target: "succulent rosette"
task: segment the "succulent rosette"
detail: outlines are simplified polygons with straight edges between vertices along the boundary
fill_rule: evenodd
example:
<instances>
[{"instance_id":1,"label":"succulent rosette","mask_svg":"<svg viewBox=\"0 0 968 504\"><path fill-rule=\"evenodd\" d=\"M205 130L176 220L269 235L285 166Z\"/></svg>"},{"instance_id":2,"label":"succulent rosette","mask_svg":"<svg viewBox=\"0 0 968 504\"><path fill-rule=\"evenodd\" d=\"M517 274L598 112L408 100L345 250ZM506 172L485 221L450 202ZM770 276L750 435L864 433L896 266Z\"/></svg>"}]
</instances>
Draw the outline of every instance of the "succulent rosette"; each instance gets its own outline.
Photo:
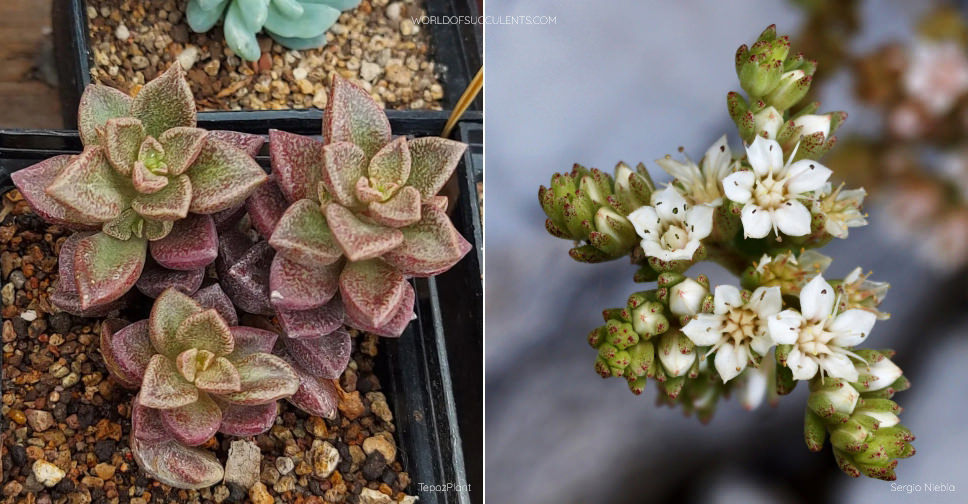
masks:
<instances>
[{"instance_id":1,"label":"succulent rosette","mask_svg":"<svg viewBox=\"0 0 968 504\"><path fill-rule=\"evenodd\" d=\"M133 406L131 443L132 451L142 468L160 481L179 488L200 488L214 484L222 478L221 467L210 454L198 448L217 432L239 436L251 436L267 431L273 424L277 415L277 400L295 394L301 382L295 370L283 359L271 353L277 336L274 332L236 325L236 315L230 301L216 285L199 291L194 299L172 288L163 291L154 304L149 318L120 328L117 320L108 319L102 327L100 348L106 364L113 377L123 386L140 389Z\"/></svg>"},{"instance_id":2,"label":"succulent rosette","mask_svg":"<svg viewBox=\"0 0 968 504\"><path fill-rule=\"evenodd\" d=\"M37 214L49 222L77 230L93 231L60 248L62 274L52 300L60 309L79 315L97 315L109 311L140 279L139 288L148 295L155 295L172 284L189 293L199 288L205 268L217 255L217 236L212 214L236 207L268 178L252 157L262 145L262 137L231 132L208 132L197 127L194 98L179 66L175 66L144 86L135 98L101 84L88 86L79 102L78 130L85 149L78 155L59 155L12 174L13 181Z\"/></svg>"}]
</instances>

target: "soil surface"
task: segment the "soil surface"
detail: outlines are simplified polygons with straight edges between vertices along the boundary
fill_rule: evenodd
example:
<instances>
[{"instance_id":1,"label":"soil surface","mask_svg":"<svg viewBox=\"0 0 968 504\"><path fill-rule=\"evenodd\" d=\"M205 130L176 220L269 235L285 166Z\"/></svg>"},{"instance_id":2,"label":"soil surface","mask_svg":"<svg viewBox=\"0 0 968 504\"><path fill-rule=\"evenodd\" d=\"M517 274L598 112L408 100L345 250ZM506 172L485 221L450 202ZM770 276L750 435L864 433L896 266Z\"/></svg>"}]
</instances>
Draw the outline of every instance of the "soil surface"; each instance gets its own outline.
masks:
<instances>
[{"instance_id":1,"label":"soil surface","mask_svg":"<svg viewBox=\"0 0 968 504\"><path fill-rule=\"evenodd\" d=\"M410 480L402 468L392 434L395 430L391 412L373 370L378 338L368 334L355 337L353 360L339 382L345 393L335 421L311 416L280 400L280 415L270 432L251 438L262 451L260 481L247 490L233 483L196 491L176 490L155 481L141 471L129 450L131 392L111 380L98 349L100 320L74 317L51 307L47 296L57 277L57 253L70 231L48 224L33 214L16 190L3 195L0 213L0 274L2 278L2 356L3 360L2 403L2 498L4 503L96 503L201 502L312 503L333 502L366 503L413 502L404 492ZM340 456L335 471L320 464L317 452L324 442L336 448ZM236 438L218 435L205 445L225 462L230 442ZM133 309L120 315L130 321L146 317ZM53 473L48 487L37 479ZM136 306L147 307L149 299Z\"/></svg>"},{"instance_id":2,"label":"soil surface","mask_svg":"<svg viewBox=\"0 0 968 504\"><path fill-rule=\"evenodd\" d=\"M328 44L322 48L300 51L291 51L275 43L267 35L259 35L263 56L258 62L247 62L235 55L225 43L220 24L204 34L195 33L188 27L184 13L187 0L87 0L87 12L93 63L92 79L133 94L145 83L177 61L186 69L199 110L282 109L325 108L331 75L337 73L362 85L387 109L441 109L443 89L437 78L437 68L430 52L430 34L427 26L417 26L410 20L424 15L423 0L363 0L359 7L345 12L327 33Z\"/></svg>"}]
</instances>

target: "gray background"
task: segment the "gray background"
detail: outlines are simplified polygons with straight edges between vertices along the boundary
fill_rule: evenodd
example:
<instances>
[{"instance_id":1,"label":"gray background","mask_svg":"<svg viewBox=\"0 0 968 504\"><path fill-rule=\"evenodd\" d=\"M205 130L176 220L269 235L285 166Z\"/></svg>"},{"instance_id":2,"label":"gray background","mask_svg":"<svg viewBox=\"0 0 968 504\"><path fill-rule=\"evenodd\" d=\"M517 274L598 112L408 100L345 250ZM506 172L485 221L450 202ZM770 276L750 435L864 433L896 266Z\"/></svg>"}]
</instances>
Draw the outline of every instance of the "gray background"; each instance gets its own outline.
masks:
<instances>
[{"instance_id":1,"label":"gray background","mask_svg":"<svg viewBox=\"0 0 968 504\"><path fill-rule=\"evenodd\" d=\"M765 404L750 414L733 400L722 402L710 426L654 403L656 391L652 383L641 397L630 394L623 379L599 380L592 368L595 353L584 340L588 331L601 323L600 310L623 304L628 294L645 287L630 280L634 269L622 260L599 265L580 264L567 257L568 243L546 234L536 196L538 186L549 182L551 173L568 171L574 162L611 171L617 161L645 162L659 181L668 179L652 161L681 147L695 160L725 131L735 152L742 146L725 110L725 93L739 89L732 64L736 46L750 42L767 24L776 23L780 33L797 34L802 13L785 2L758 0L665 2L634 0L586 2L487 0L487 16L555 15L558 24L545 26L486 25L487 82L486 117L486 496L498 503L641 502L800 502L819 499L832 502L968 502L968 482L962 456L968 445L965 431L968 340L965 336L965 274L943 276L917 261L904 245L884 237L888 216L875 205L868 207L873 224L822 250L835 258L830 277L840 277L858 264L875 271L873 279L889 281L893 286L883 308L895 316L877 324L866 346L902 350L897 360L915 385L895 398L905 409L901 420L917 434L915 457L900 461L896 485L934 483L956 485L952 493L907 492L886 482L850 478L838 472L829 449L817 455L806 451L801 434L806 387L801 386L774 409ZM866 1L863 32L851 48L868 51L888 38L911 38L911 26L925 3L896 1ZM851 114L844 131L875 131L879 126L877 115L849 100L849 79L837 75L824 90L822 110L847 110ZM706 265L689 271L710 273L713 283L731 281L719 267Z\"/></svg>"}]
</instances>

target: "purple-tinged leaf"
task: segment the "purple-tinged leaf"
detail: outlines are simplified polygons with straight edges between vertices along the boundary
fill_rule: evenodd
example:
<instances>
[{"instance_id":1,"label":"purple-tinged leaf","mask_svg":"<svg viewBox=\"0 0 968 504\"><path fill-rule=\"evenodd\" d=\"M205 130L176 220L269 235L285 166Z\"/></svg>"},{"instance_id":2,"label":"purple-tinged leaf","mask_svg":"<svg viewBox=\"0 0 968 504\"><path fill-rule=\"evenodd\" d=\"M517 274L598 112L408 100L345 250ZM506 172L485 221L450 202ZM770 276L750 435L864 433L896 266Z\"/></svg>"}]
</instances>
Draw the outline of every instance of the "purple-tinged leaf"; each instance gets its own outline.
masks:
<instances>
[{"instance_id":1,"label":"purple-tinged leaf","mask_svg":"<svg viewBox=\"0 0 968 504\"><path fill-rule=\"evenodd\" d=\"M137 195L131 202L131 208L145 218L162 221L175 221L187 217L192 197L192 189L189 177L184 174L170 178L160 177L166 180L166 185L154 193Z\"/></svg>"},{"instance_id":2,"label":"purple-tinged leaf","mask_svg":"<svg viewBox=\"0 0 968 504\"><path fill-rule=\"evenodd\" d=\"M395 312L388 322L378 326L369 324L364 320L354 317L355 314L347 312L346 323L350 326L360 330L384 337L400 337L412 320L416 319L416 315L413 310L415 298L415 293L413 287L407 282L404 295L401 299Z\"/></svg>"},{"instance_id":3,"label":"purple-tinged leaf","mask_svg":"<svg viewBox=\"0 0 968 504\"><path fill-rule=\"evenodd\" d=\"M186 218L175 222L172 231L164 238L150 243L151 256L162 266L170 269L183 270L193 270L204 267L213 262L218 254L218 236L212 216L192 214Z\"/></svg>"},{"instance_id":4,"label":"purple-tinged leaf","mask_svg":"<svg viewBox=\"0 0 968 504\"><path fill-rule=\"evenodd\" d=\"M311 374L293 361L290 361L300 380L300 385L296 393L288 399L290 403L309 414L329 419L335 419L339 402L339 393L333 380L320 378Z\"/></svg>"},{"instance_id":5,"label":"purple-tinged leaf","mask_svg":"<svg viewBox=\"0 0 968 504\"><path fill-rule=\"evenodd\" d=\"M216 264L222 287L235 305L245 312L271 316L274 312L269 300L269 270L274 251L265 240L245 248L239 257L237 248L239 244L249 245L248 240L239 233L224 233L220 239L220 254Z\"/></svg>"},{"instance_id":6,"label":"purple-tinged leaf","mask_svg":"<svg viewBox=\"0 0 968 504\"><path fill-rule=\"evenodd\" d=\"M366 222L360 219L350 210L336 203L330 203L325 210L325 216L333 237L350 261L361 261L379 257L400 245L403 241L404 236L402 232L396 229Z\"/></svg>"},{"instance_id":7,"label":"purple-tinged leaf","mask_svg":"<svg viewBox=\"0 0 968 504\"><path fill-rule=\"evenodd\" d=\"M163 268L153 261L148 261L136 285L137 289L146 296L156 299L166 288L173 288L183 293L191 295L199 289L205 277L205 268L194 270L182 271Z\"/></svg>"},{"instance_id":8,"label":"purple-tinged leaf","mask_svg":"<svg viewBox=\"0 0 968 504\"><path fill-rule=\"evenodd\" d=\"M226 403L222 403L222 421L218 431L224 434L241 437L254 436L268 431L273 426L278 415L278 404L275 400L266 404L249 406Z\"/></svg>"},{"instance_id":9,"label":"purple-tinged leaf","mask_svg":"<svg viewBox=\"0 0 968 504\"><path fill-rule=\"evenodd\" d=\"M114 218L127 208L132 197L131 184L125 180L110 165L102 148L94 147L86 149L61 170L57 176L46 189L46 194L72 211L72 218L84 222L105 222Z\"/></svg>"},{"instance_id":10,"label":"purple-tinged leaf","mask_svg":"<svg viewBox=\"0 0 968 504\"><path fill-rule=\"evenodd\" d=\"M308 266L317 265L321 266L334 263L341 257L342 251L334 239L322 211L317 203L311 200L306 199L298 201L288 208L279 221L268 243L280 254L292 261Z\"/></svg>"},{"instance_id":11,"label":"purple-tinged leaf","mask_svg":"<svg viewBox=\"0 0 968 504\"><path fill-rule=\"evenodd\" d=\"M360 203L368 205L373 202L379 202L388 199L387 196L399 187L395 185L386 189L388 193L387 195L372 186L369 179L365 177L359 177L355 186L355 196Z\"/></svg>"},{"instance_id":12,"label":"purple-tinged leaf","mask_svg":"<svg viewBox=\"0 0 968 504\"><path fill-rule=\"evenodd\" d=\"M97 229L102 221L85 219L47 194L46 189L72 160L73 156L67 155L63 155L50 158L27 168L16 171L10 175L13 182L30 205L34 212L46 221L56 225L62 225L74 230L89 229Z\"/></svg>"},{"instance_id":13,"label":"purple-tinged leaf","mask_svg":"<svg viewBox=\"0 0 968 504\"><path fill-rule=\"evenodd\" d=\"M241 378L241 391L227 394L221 394L220 398L235 404L252 405L265 404L295 393L299 385L299 379L292 367L279 357L265 353L255 353L236 361L235 366Z\"/></svg>"},{"instance_id":14,"label":"purple-tinged leaf","mask_svg":"<svg viewBox=\"0 0 968 504\"><path fill-rule=\"evenodd\" d=\"M322 306L331 300L338 290L339 282L339 276L343 264L339 261L329 265L308 267L289 260L278 254L272 260L269 279L270 300L277 309L284 310L306 310Z\"/></svg>"},{"instance_id":15,"label":"purple-tinged leaf","mask_svg":"<svg viewBox=\"0 0 968 504\"><path fill-rule=\"evenodd\" d=\"M141 404L149 408L162 409L170 409L193 403L198 399L198 389L193 385L185 380L179 372L173 361L160 354L155 354L151 359L146 369L142 384L142 388L139 395Z\"/></svg>"},{"instance_id":16,"label":"purple-tinged leaf","mask_svg":"<svg viewBox=\"0 0 968 504\"><path fill-rule=\"evenodd\" d=\"M143 320L123 327L119 330L115 330L118 320L114 319L109 319L101 323L100 342L100 351L104 359L106 366L111 374L122 386L132 389L136 389L140 387L147 366L154 351L149 338L147 321Z\"/></svg>"},{"instance_id":17,"label":"purple-tinged leaf","mask_svg":"<svg viewBox=\"0 0 968 504\"><path fill-rule=\"evenodd\" d=\"M203 367L210 365L214 358L214 354L207 351L202 351L201 356L198 348L190 348L179 353L175 360L176 367L181 375L189 382L194 382L200 363Z\"/></svg>"},{"instance_id":18,"label":"purple-tinged leaf","mask_svg":"<svg viewBox=\"0 0 968 504\"><path fill-rule=\"evenodd\" d=\"M108 159L112 166L123 176L130 176L135 162L138 158L139 151L145 138L145 129L138 119L131 117L117 117L108 120L104 127L104 140L103 145Z\"/></svg>"},{"instance_id":19,"label":"purple-tinged leaf","mask_svg":"<svg viewBox=\"0 0 968 504\"><path fill-rule=\"evenodd\" d=\"M245 216L246 212L245 204L244 203L234 207L211 214L216 226L217 232L223 232L238 224L241 219Z\"/></svg>"},{"instance_id":20,"label":"purple-tinged leaf","mask_svg":"<svg viewBox=\"0 0 968 504\"><path fill-rule=\"evenodd\" d=\"M300 311L293 311L281 310L277 312L280 324L288 338L295 339L312 339L333 332L342 326L344 319L344 309L339 299L334 299L324 306Z\"/></svg>"},{"instance_id":21,"label":"purple-tinged leaf","mask_svg":"<svg viewBox=\"0 0 968 504\"><path fill-rule=\"evenodd\" d=\"M360 178L366 177L367 157L365 153L359 146L346 142L339 142L326 145L323 149L323 167L320 181L335 201L343 205L353 207L359 204L356 199L356 185Z\"/></svg>"},{"instance_id":22,"label":"purple-tinged leaf","mask_svg":"<svg viewBox=\"0 0 968 504\"><path fill-rule=\"evenodd\" d=\"M188 447L174 440L164 441L151 445L132 436L130 442L132 455L143 470L155 479L162 483L176 488L187 489L199 489L213 486L223 479L224 471L219 461L210 452L194 447Z\"/></svg>"},{"instance_id":23,"label":"purple-tinged leaf","mask_svg":"<svg viewBox=\"0 0 968 504\"><path fill-rule=\"evenodd\" d=\"M271 353L278 336L275 332L246 326L234 326L230 328L235 342L235 347L232 353L227 356L230 361L235 362L254 353Z\"/></svg>"},{"instance_id":24,"label":"purple-tinged leaf","mask_svg":"<svg viewBox=\"0 0 968 504\"><path fill-rule=\"evenodd\" d=\"M467 148L466 144L438 137L422 137L409 140L409 145L412 161L412 166L407 184L418 189L425 201L434 196L440 191L451 176Z\"/></svg>"},{"instance_id":25,"label":"purple-tinged leaf","mask_svg":"<svg viewBox=\"0 0 968 504\"><path fill-rule=\"evenodd\" d=\"M163 410L160 411L160 416L163 422L174 438L181 443L188 446L197 446L203 444L217 432L222 419L222 412L217 404L206 394L199 394L198 400L190 404L176 408Z\"/></svg>"},{"instance_id":26,"label":"purple-tinged leaf","mask_svg":"<svg viewBox=\"0 0 968 504\"><path fill-rule=\"evenodd\" d=\"M315 190L323 167L323 145L312 138L273 129L269 130L269 148L273 175L283 195L291 202L307 198L317 198Z\"/></svg>"},{"instance_id":27,"label":"purple-tinged leaf","mask_svg":"<svg viewBox=\"0 0 968 504\"><path fill-rule=\"evenodd\" d=\"M352 314L352 318L373 327L379 327L389 322L396 313L408 285L404 277L401 273L379 259L360 262L351 262L346 265L340 277L340 293L347 315Z\"/></svg>"},{"instance_id":28,"label":"purple-tinged leaf","mask_svg":"<svg viewBox=\"0 0 968 504\"><path fill-rule=\"evenodd\" d=\"M401 228L419 222L421 218L421 197L418 190L410 186L406 186L401 189L389 200L385 202L377 201L368 204L368 214L376 223L395 228Z\"/></svg>"},{"instance_id":29,"label":"purple-tinged leaf","mask_svg":"<svg viewBox=\"0 0 968 504\"><path fill-rule=\"evenodd\" d=\"M235 307L229 297L221 288L218 283L216 283L198 290L190 296L201 306L206 309L214 309L225 321L230 326L234 326L238 324L238 316ZM238 345L238 340L235 344Z\"/></svg>"},{"instance_id":30,"label":"purple-tinged leaf","mask_svg":"<svg viewBox=\"0 0 968 504\"><path fill-rule=\"evenodd\" d=\"M271 236L274 229L289 205L285 197L274 180L271 179L254 191L252 195L246 200L245 206L252 225L262 236L267 238Z\"/></svg>"},{"instance_id":31,"label":"purple-tinged leaf","mask_svg":"<svg viewBox=\"0 0 968 504\"><path fill-rule=\"evenodd\" d=\"M119 300L85 309L81 307L81 301L77 286L74 267L74 256L78 243L94 234L89 232L79 232L71 235L61 246L58 263L58 280L50 299L55 306L63 311L82 317L96 317L105 315L123 306L123 301Z\"/></svg>"},{"instance_id":32,"label":"purple-tinged leaf","mask_svg":"<svg viewBox=\"0 0 968 504\"><path fill-rule=\"evenodd\" d=\"M215 394L235 393L241 391L241 385L240 374L234 365L226 357L218 357L211 366L197 374L195 381L195 386L201 390Z\"/></svg>"},{"instance_id":33,"label":"purple-tinged leaf","mask_svg":"<svg viewBox=\"0 0 968 504\"><path fill-rule=\"evenodd\" d=\"M261 135L222 130L208 131L208 137L227 143L241 150L251 157L256 157L265 141Z\"/></svg>"},{"instance_id":34,"label":"purple-tinged leaf","mask_svg":"<svg viewBox=\"0 0 968 504\"><path fill-rule=\"evenodd\" d=\"M371 158L376 152L390 141L391 131L389 122L383 110L364 89L339 76L334 74L327 107L324 117L324 129L323 134L325 143L350 142L362 148L367 159Z\"/></svg>"},{"instance_id":35,"label":"purple-tinged leaf","mask_svg":"<svg viewBox=\"0 0 968 504\"><path fill-rule=\"evenodd\" d=\"M229 355L234 350L234 344L229 327L215 309L207 309L200 312L189 315L178 327L175 334L175 348L180 352L187 349L194 348L210 351L217 356Z\"/></svg>"},{"instance_id":36,"label":"purple-tinged leaf","mask_svg":"<svg viewBox=\"0 0 968 504\"><path fill-rule=\"evenodd\" d=\"M166 130L180 126L189 127L196 127L196 115L194 99L189 84L185 79L180 65L172 64L168 70L153 80L145 84L134 99L130 107L131 115L141 120L148 135L157 138L161 136Z\"/></svg>"},{"instance_id":37,"label":"purple-tinged leaf","mask_svg":"<svg viewBox=\"0 0 968 504\"><path fill-rule=\"evenodd\" d=\"M185 320L192 315L202 312L203 308L189 296L170 287L160 294L152 307L149 318L149 336L155 351L174 359L180 352L176 337L178 329Z\"/></svg>"},{"instance_id":38,"label":"purple-tinged leaf","mask_svg":"<svg viewBox=\"0 0 968 504\"><path fill-rule=\"evenodd\" d=\"M257 187L269 178L255 161L243 151L229 144L209 137L201 152L187 173L191 179L193 194L190 210L195 213L210 214L233 207L243 202Z\"/></svg>"},{"instance_id":39,"label":"purple-tinged leaf","mask_svg":"<svg viewBox=\"0 0 968 504\"><path fill-rule=\"evenodd\" d=\"M165 153L164 161L167 165L168 175L173 176L180 175L186 172L195 161L203 148L207 137L207 131L203 129L190 127L175 127L164 132L158 139Z\"/></svg>"},{"instance_id":40,"label":"purple-tinged leaf","mask_svg":"<svg viewBox=\"0 0 968 504\"><path fill-rule=\"evenodd\" d=\"M367 172L371 184L378 190L386 194L388 188L394 188L403 186L410 176L411 168L411 156L406 137L398 137L383 147L374 155L369 164Z\"/></svg>"},{"instance_id":41,"label":"purple-tinged leaf","mask_svg":"<svg viewBox=\"0 0 968 504\"><path fill-rule=\"evenodd\" d=\"M97 233L81 240L76 246L74 257L74 273L82 309L88 309L94 306L106 304L119 299L133 287L140 276L145 263L147 243L144 239L135 238L125 241L118 240L103 233Z\"/></svg>"},{"instance_id":42,"label":"purple-tinged leaf","mask_svg":"<svg viewBox=\"0 0 968 504\"><path fill-rule=\"evenodd\" d=\"M148 219L144 220L143 232L144 238L151 242L159 240L167 236L171 231L173 227L173 221L159 221Z\"/></svg>"},{"instance_id":43,"label":"purple-tinged leaf","mask_svg":"<svg viewBox=\"0 0 968 504\"><path fill-rule=\"evenodd\" d=\"M131 438L140 440L150 444L158 443L172 439L172 435L165 426L160 417L157 410L150 409L141 403L141 394L140 393L132 399L131 420Z\"/></svg>"},{"instance_id":44,"label":"purple-tinged leaf","mask_svg":"<svg viewBox=\"0 0 968 504\"><path fill-rule=\"evenodd\" d=\"M107 121L112 118L128 116L131 106L132 98L126 94L116 89L101 85L88 84L85 89L80 99L78 109L78 130L83 144L87 147L98 145L102 142L98 130L102 130Z\"/></svg>"},{"instance_id":45,"label":"purple-tinged leaf","mask_svg":"<svg viewBox=\"0 0 968 504\"><path fill-rule=\"evenodd\" d=\"M403 244L382 256L384 260L407 276L426 277L439 274L453 267L472 247L457 231L445 213L434 206L425 205L422 210L423 217L417 224L401 229L404 239Z\"/></svg>"},{"instance_id":46,"label":"purple-tinged leaf","mask_svg":"<svg viewBox=\"0 0 968 504\"><path fill-rule=\"evenodd\" d=\"M167 176L156 174L149 170L143 161L139 160L134 163L131 180L134 187L138 193L145 194L150 194L158 192L165 188L168 184L169 180Z\"/></svg>"},{"instance_id":47,"label":"purple-tinged leaf","mask_svg":"<svg viewBox=\"0 0 968 504\"><path fill-rule=\"evenodd\" d=\"M311 374L320 378L335 379L339 378L348 365L351 356L352 342L348 332L344 328L339 328L331 333L311 339L301 339L285 338L284 341L289 354L299 365Z\"/></svg>"}]
</instances>

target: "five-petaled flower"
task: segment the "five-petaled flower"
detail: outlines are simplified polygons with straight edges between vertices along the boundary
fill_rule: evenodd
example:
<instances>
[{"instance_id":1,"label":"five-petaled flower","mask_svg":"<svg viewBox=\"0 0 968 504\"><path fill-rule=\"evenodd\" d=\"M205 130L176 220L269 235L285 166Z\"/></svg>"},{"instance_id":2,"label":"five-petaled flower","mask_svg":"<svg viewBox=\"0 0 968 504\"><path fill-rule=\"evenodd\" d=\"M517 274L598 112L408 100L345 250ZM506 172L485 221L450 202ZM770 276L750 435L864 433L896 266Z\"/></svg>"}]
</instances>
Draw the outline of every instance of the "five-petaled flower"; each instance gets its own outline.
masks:
<instances>
[{"instance_id":1,"label":"five-petaled flower","mask_svg":"<svg viewBox=\"0 0 968 504\"><path fill-rule=\"evenodd\" d=\"M687 157L685 162L673 160L669 155L655 161L661 168L676 179L673 186L678 188L686 198L695 204L707 204L714 207L722 205L723 193L721 188L722 180L731 172L734 162L724 133L706 152L699 165Z\"/></svg>"},{"instance_id":2,"label":"five-petaled flower","mask_svg":"<svg viewBox=\"0 0 968 504\"><path fill-rule=\"evenodd\" d=\"M628 218L641 238L641 245L646 255L663 261L684 260L691 260L700 245L700 241L708 236L712 230L713 208L707 205L690 205L672 186L655 192L651 195L651 206L644 206L632 212Z\"/></svg>"}]
</instances>

